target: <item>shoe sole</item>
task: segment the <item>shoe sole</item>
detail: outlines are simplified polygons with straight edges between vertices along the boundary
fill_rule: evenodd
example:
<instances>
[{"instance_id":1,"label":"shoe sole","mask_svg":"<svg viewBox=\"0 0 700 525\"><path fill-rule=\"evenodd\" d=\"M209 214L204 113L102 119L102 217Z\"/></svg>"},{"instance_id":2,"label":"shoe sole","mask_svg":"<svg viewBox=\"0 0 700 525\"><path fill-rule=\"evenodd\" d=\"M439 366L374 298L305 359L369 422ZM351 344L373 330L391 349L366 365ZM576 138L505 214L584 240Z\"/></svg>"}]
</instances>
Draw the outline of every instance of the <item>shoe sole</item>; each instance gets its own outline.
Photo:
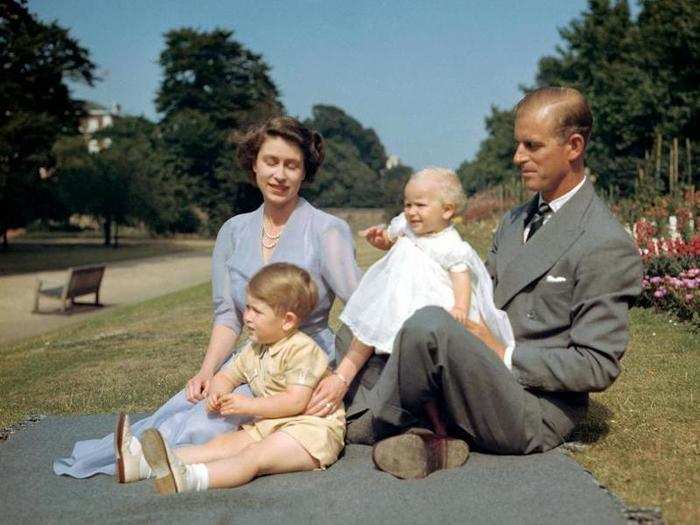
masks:
<instances>
[{"instance_id":1,"label":"shoe sole","mask_svg":"<svg viewBox=\"0 0 700 525\"><path fill-rule=\"evenodd\" d=\"M372 457L375 464L379 469L401 479L419 479L428 475L428 463L427 452L422 439L416 435L405 434L381 441L374 446Z\"/></svg>"},{"instance_id":2,"label":"shoe sole","mask_svg":"<svg viewBox=\"0 0 700 525\"><path fill-rule=\"evenodd\" d=\"M154 429L146 429L142 435L141 440L144 455L155 476L155 487L157 492L162 495L174 494L179 492L172 470L172 466L168 457L166 445L160 433Z\"/></svg>"},{"instance_id":3,"label":"shoe sole","mask_svg":"<svg viewBox=\"0 0 700 525\"><path fill-rule=\"evenodd\" d=\"M124 427L126 419L126 413L120 412L117 419L114 442L115 446L115 457L117 476L117 482L121 484L126 483L125 467L121 452L123 444L122 440Z\"/></svg>"},{"instance_id":4,"label":"shoe sole","mask_svg":"<svg viewBox=\"0 0 700 525\"><path fill-rule=\"evenodd\" d=\"M469 457L469 447L464 441L453 439L448 440L439 452L430 450L426 443L418 434L402 434L382 441L376 444L373 450L373 460L376 466L381 470L389 473L400 479L418 479L423 478L437 470L455 468L463 465Z\"/></svg>"}]
</instances>

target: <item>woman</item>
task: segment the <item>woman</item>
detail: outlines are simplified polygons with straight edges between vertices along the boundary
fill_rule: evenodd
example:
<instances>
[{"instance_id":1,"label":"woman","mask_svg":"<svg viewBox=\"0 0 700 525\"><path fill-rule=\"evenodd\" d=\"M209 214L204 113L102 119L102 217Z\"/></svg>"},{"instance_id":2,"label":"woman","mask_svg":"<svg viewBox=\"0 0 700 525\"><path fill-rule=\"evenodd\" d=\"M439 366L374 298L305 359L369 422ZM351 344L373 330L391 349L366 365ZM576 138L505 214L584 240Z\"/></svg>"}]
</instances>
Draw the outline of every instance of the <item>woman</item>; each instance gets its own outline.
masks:
<instances>
[{"instance_id":1,"label":"woman","mask_svg":"<svg viewBox=\"0 0 700 525\"><path fill-rule=\"evenodd\" d=\"M271 262L291 262L307 270L319 287L319 303L301 327L334 359L334 335L328 327L329 311L336 296L345 302L357 286L360 274L354 258L352 235L346 223L315 208L298 196L302 182L311 182L324 158L323 138L291 117L274 117L239 139L238 160L262 193L264 204L253 212L234 216L223 225L218 234L212 258L212 274L214 321L208 349L200 369L188 382L186 387L150 416L134 424L130 431L137 436L148 427L158 428L168 441L176 445L204 443L221 433L239 427L243 417L224 418L207 414L202 401L206 395L210 379L231 354L241 332L247 282L261 267ZM54 461L54 472L80 478L88 477L98 473L115 474L113 433L101 439L77 442L70 458L61 458ZM332 411L339 402L337 392L344 392L348 379L341 372L313 397L315 413L324 414ZM325 395L329 384L333 386L334 396Z\"/></svg>"}]
</instances>

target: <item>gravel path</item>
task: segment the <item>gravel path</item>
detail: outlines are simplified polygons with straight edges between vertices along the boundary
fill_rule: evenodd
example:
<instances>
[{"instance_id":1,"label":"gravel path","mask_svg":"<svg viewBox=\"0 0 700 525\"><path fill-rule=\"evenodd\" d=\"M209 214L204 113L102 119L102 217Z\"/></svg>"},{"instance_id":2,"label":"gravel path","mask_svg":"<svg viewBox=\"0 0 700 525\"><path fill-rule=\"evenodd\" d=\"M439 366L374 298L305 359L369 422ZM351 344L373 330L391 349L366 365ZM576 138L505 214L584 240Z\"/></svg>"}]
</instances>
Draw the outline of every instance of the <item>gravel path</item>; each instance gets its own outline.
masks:
<instances>
[{"instance_id":1,"label":"gravel path","mask_svg":"<svg viewBox=\"0 0 700 525\"><path fill-rule=\"evenodd\" d=\"M209 281L210 277L211 249L193 250L164 256L108 263L99 298L106 308L98 308L79 305L68 313L60 313L60 301L44 297L40 301L41 313L32 313L36 280L40 278L51 283L62 284L67 276L67 270L33 273L0 277L0 344L5 344L18 339L39 334L81 321L115 306L135 303ZM84 296L80 301L91 301L93 296Z\"/></svg>"}]
</instances>

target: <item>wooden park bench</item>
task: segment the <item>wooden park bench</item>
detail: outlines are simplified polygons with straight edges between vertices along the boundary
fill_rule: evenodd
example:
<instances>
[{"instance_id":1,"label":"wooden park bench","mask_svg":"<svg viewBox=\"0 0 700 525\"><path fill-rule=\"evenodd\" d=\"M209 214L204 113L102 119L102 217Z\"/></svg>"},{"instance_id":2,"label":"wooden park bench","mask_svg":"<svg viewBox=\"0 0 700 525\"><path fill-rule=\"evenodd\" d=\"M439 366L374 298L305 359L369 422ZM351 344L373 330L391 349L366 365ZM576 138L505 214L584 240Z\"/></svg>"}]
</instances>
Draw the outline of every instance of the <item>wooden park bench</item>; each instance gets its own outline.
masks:
<instances>
[{"instance_id":1,"label":"wooden park bench","mask_svg":"<svg viewBox=\"0 0 700 525\"><path fill-rule=\"evenodd\" d=\"M86 266L73 267L69 269L69 274L66 283L62 285L47 286L40 278L38 281L35 297L34 308L33 312L39 312L39 299L41 295L54 298L62 301L61 311L64 312L68 310L68 301L70 300L71 306L77 304L86 304L76 302L74 298L94 293L95 297L94 306L101 306L99 302L99 292L106 265L84 265Z\"/></svg>"}]
</instances>

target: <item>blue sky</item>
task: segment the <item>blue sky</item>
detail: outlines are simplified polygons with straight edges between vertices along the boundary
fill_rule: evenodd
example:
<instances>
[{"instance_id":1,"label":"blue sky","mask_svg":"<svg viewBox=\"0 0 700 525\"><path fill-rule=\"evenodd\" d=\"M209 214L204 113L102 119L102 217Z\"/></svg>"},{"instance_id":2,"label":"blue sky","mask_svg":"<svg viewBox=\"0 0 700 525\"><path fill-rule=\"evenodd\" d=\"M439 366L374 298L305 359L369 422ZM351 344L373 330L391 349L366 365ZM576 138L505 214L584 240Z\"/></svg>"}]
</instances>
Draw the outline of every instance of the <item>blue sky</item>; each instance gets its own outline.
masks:
<instances>
[{"instance_id":1,"label":"blue sky","mask_svg":"<svg viewBox=\"0 0 700 525\"><path fill-rule=\"evenodd\" d=\"M164 46L163 34L170 29L187 26L205 30L221 27L234 30L234 38L265 58L289 114L306 118L315 103L335 104L378 133L388 152L417 169L431 164L454 168L474 155L485 136L484 119L493 104L510 108L520 97L519 85L533 83L539 57L553 53L561 40L557 31L586 9L586 0L396 1L291 0L287 1L211 0L30 0L29 9L45 21L56 20L88 49L105 79L93 88L74 86L74 95L108 105L118 101L126 112L158 120L153 101L161 79L157 59Z\"/></svg>"}]
</instances>

